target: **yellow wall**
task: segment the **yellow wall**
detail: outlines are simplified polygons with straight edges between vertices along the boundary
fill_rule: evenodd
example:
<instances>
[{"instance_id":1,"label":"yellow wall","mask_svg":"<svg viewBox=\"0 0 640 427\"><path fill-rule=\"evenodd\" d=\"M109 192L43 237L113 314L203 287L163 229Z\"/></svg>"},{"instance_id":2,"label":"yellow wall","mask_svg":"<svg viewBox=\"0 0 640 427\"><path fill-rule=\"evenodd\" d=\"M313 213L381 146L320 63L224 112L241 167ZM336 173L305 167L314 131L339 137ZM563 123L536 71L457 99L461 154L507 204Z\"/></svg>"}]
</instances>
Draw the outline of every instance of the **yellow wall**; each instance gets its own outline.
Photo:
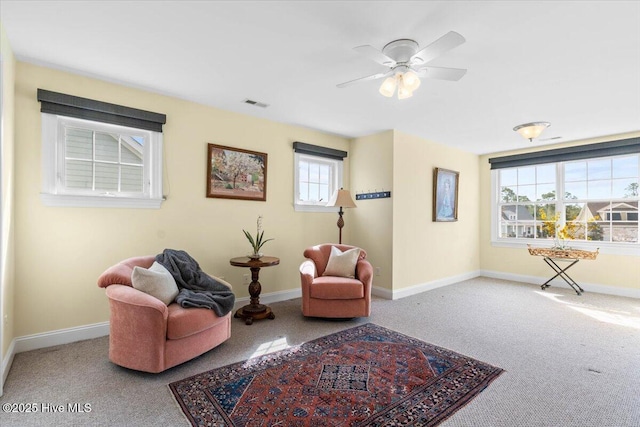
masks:
<instances>
[{"instance_id":1,"label":"yellow wall","mask_svg":"<svg viewBox=\"0 0 640 427\"><path fill-rule=\"evenodd\" d=\"M3 36L3 62L5 107L3 118L3 170L3 262L7 263L2 280L3 306L10 322L4 325L3 352L14 337L103 322L108 319L108 306L104 291L96 287L96 279L105 268L125 258L142 254L157 254L165 248L185 249L195 257L206 272L227 278L239 298L249 296L241 277L248 271L229 266L228 259L250 251L241 229L254 230L256 217L263 214L266 237L277 239L264 246L267 254L281 257L281 265L260 271L263 293L299 290L298 268L304 247L337 239L336 213L295 213L292 205L294 140L350 151L345 163L345 186L354 194L376 190L392 190L391 199L357 201L358 209L346 209L342 241L365 248L374 267L380 267L380 276L374 276L374 286L390 294L425 284L473 274L482 270L532 276L547 276L546 265L522 251L490 246L490 176L488 159L394 130L349 140L324 133L212 108L186 101L24 63L15 64ZM159 210L133 209L55 208L41 204L41 152L40 105L36 99L36 89L41 88L167 114L164 136L165 150L165 193L168 197ZM267 202L205 198L206 152L208 142L238 147L268 153L268 187ZM637 257L602 254L595 263L586 263L576 271L576 280L619 287L639 287L640 272ZM432 223L433 170L435 166L460 172L459 213L458 222ZM15 216L11 211L15 174ZM15 145L11 134L15 110Z\"/></svg>"},{"instance_id":2,"label":"yellow wall","mask_svg":"<svg viewBox=\"0 0 640 427\"><path fill-rule=\"evenodd\" d=\"M377 191L392 191L390 198L355 201L358 207L354 209L347 209L345 215L345 222L351 231L353 245L364 248L367 252L368 259L374 268L374 275L373 286L388 291L393 289L392 282L393 262L392 264L393 206L395 194L393 190L393 130L351 140L350 147L351 185L350 190L355 199L356 193L365 193ZM380 275L375 275L378 268Z\"/></svg>"},{"instance_id":3,"label":"yellow wall","mask_svg":"<svg viewBox=\"0 0 640 427\"><path fill-rule=\"evenodd\" d=\"M393 286L394 290L415 286L450 277L473 273L479 269L478 248L478 231L479 223L477 211L479 203L478 186L478 157L479 156L397 131L394 133L393 164ZM432 222L433 170L435 166L460 172L459 185L459 213L457 222Z\"/></svg>"},{"instance_id":4,"label":"yellow wall","mask_svg":"<svg viewBox=\"0 0 640 427\"><path fill-rule=\"evenodd\" d=\"M478 156L397 131L388 131L369 136L355 139L351 143L351 190L356 193L378 190L392 190L392 197L387 199L357 201L358 208L346 211L353 220L352 233L355 244L366 249L374 268L380 267L380 276L374 276L374 287L381 288L390 296L397 296L400 290L431 283L462 275L473 275L479 270L478 247L478 233L479 221L476 213L479 202L478 189ZM433 170L435 166L460 172L459 204L458 222L432 222Z\"/></svg>"},{"instance_id":5,"label":"yellow wall","mask_svg":"<svg viewBox=\"0 0 640 427\"><path fill-rule=\"evenodd\" d=\"M480 156L480 186L479 211L481 224L480 241L480 263L483 270L527 276L544 277L551 277L551 271L539 256L530 256L526 248L493 247L491 243L491 173L488 158L572 146L636 137L640 137L640 132L625 134L555 145L548 145L536 148L527 147L521 150ZM637 256L627 255L616 255L600 253L595 261L585 261L572 268L571 275L578 283L602 285L621 288L640 289L640 263Z\"/></svg>"},{"instance_id":6,"label":"yellow wall","mask_svg":"<svg viewBox=\"0 0 640 427\"><path fill-rule=\"evenodd\" d=\"M16 68L16 231L18 238L16 249L16 286L20 291L15 298L15 336L21 336L100 322L108 320L108 306L104 291L96 286L96 279L105 268L127 257L161 252L165 248L184 249L192 255L206 272L224 277L232 283L237 297L248 297L247 286L242 284L242 277L248 270L230 266L228 259L248 253L250 248L241 229L254 230L257 216L262 214L265 237L277 239L264 246L266 254L281 257L280 266L263 269L260 275L263 293L299 289L299 267L305 247L332 239L336 231L336 215L332 213L300 213L293 210L293 141L299 141L344 150L349 148L349 140L302 128L229 112L177 99L19 62ZM40 105L35 97L40 88L166 114L168 123L164 126L165 161L165 193L169 196L160 209L105 209L44 207L40 200L41 182L41 152ZM268 153L267 202L205 198L206 152L208 142ZM345 160L345 179L348 186L349 159ZM349 228L345 227L345 239L349 241Z\"/></svg>"},{"instance_id":7,"label":"yellow wall","mask_svg":"<svg viewBox=\"0 0 640 427\"><path fill-rule=\"evenodd\" d=\"M2 68L2 96L1 137L1 157L2 163L0 167L2 190L1 188L0 215L2 223L0 227L0 272L0 301L3 315L0 319L2 330L2 342L0 346L3 356L7 354L8 349L15 336L14 299L15 289L14 266L14 148L14 95L15 59L4 30L0 24L0 60Z\"/></svg>"}]
</instances>

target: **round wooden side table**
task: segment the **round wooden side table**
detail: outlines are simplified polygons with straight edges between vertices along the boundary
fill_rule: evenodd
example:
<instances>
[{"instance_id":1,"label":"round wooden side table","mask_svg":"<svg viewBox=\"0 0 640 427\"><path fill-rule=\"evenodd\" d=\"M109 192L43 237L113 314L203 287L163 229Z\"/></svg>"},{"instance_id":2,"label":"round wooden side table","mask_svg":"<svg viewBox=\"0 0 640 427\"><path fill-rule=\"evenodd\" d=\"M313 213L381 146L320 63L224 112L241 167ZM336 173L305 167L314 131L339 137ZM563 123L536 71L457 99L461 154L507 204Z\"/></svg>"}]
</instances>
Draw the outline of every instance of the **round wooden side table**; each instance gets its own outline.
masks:
<instances>
[{"instance_id":1,"label":"round wooden side table","mask_svg":"<svg viewBox=\"0 0 640 427\"><path fill-rule=\"evenodd\" d=\"M251 325L254 320L261 320L266 318L275 320L275 316L270 307L259 303L259 298L261 291L261 285L259 281L259 272L261 268L266 267L274 266L279 264L280 258L268 256L263 256L256 260L246 257L242 257L232 258L229 263L233 266L250 268L252 281L249 286L250 304L244 306L238 309L234 315L235 318L240 318L244 319L247 325Z\"/></svg>"}]
</instances>

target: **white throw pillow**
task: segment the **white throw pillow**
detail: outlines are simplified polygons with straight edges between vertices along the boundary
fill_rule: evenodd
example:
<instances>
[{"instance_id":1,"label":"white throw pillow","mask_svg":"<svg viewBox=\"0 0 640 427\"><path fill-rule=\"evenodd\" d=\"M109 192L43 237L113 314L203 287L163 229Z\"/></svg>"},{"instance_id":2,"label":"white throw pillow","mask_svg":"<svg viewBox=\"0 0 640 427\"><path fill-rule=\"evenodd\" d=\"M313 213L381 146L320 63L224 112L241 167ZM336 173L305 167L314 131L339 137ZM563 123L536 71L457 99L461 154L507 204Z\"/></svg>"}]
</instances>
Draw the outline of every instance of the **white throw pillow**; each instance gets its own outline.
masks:
<instances>
[{"instance_id":1,"label":"white throw pillow","mask_svg":"<svg viewBox=\"0 0 640 427\"><path fill-rule=\"evenodd\" d=\"M134 267L132 274L132 283L133 287L158 299L168 305L175 299L179 292L176 282L169 271L163 266L155 261L152 266L148 269L137 266Z\"/></svg>"},{"instance_id":2,"label":"white throw pillow","mask_svg":"<svg viewBox=\"0 0 640 427\"><path fill-rule=\"evenodd\" d=\"M355 271L360 252L360 248L355 248L342 252L337 247L332 246L329 260L326 268L322 276L334 276L351 278L355 278Z\"/></svg>"}]
</instances>

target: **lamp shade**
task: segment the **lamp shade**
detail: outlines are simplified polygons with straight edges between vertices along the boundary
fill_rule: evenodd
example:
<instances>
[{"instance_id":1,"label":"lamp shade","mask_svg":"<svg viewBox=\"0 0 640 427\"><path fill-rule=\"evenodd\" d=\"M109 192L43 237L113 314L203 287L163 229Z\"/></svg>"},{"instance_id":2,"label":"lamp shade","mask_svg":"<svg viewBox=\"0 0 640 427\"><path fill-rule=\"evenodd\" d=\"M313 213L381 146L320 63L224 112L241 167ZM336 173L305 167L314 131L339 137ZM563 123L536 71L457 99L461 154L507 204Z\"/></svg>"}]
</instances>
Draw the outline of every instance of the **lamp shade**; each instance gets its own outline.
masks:
<instances>
[{"instance_id":1,"label":"lamp shade","mask_svg":"<svg viewBox=\"0 0 640 427\"><path fill-rule=\"evenodd\" d=\"M533 123L528 123L516 126L512 129L520 134L525 138L531 141L539 136L546 128L550 126L550 123L546 122L531 122Z\"/></svg>"},{"instance_id":2,"label":"lamp shade","mask_svg":"<svg viewBox=\"0 0 640 427\"><path fill-rule=\"evenodd\" d=\"M357 207L349 191L341 188L340 190L336 190L327 204L327 206L332 207L353 208Z\"/></svg>"}]
</instances>

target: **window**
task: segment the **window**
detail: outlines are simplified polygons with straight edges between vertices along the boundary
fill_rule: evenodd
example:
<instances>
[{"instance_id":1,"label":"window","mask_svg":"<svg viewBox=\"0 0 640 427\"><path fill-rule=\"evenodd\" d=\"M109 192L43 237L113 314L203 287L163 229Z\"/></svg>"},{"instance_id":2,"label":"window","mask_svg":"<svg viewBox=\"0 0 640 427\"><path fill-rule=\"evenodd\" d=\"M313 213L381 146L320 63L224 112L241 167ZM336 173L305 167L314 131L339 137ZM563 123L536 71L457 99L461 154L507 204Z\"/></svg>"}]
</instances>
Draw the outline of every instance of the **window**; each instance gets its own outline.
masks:
<instances>
[{"instance_id":1,"label":"window","mask_svg":"<svg viewBox=\"0 0 640 427\"><path fill-rule=\"evenodd\" d=\"M566 235L572 247L589 249L602 248L631 248L632 253L639 248L638 197L638 184L640 180L640 159L638 139L631 139L632 143L618 155L597 157L573 156L564 152L562 156L543 158L558 160L554 162L531 164L531 159L518 159L516 155L509 158L491 159L493 169L492 174L494 189L493 242L498 243L539 243L549 246L556 239ZM596 154L610 154L611 150L600 150ZM575 147L588 152L592 146ZM608 146L599 146L610 149L616 145L614 141Z\"/></svg>"},{"instance_id":2,"label":"window","mask_svg":"<svg viewBox=\"0 0 640 427\"><path fill-rule=\"evenodd\" d=\"M298 185L296 204L301 204L317 206L325 206L333 193L340 185L339 175L341 175L342 163L343 162L319 157L301 154L296 154L298 167L298 177L297 181Z\"/></svg>"},{"instance_id":3,"label":"window","mask_svg":"<svg viewBox=\"0 0 640 427\"><path fill-rule=\"evenodd\" d=\"M342 151L296 142L294 146L295 187L294 192L294 207L296 211L335 211L335 208L330 208L326 206L333 193L342 186L343 159L348 154Z\"/></svg>"},{"instance_id":4,"label":"window","mask_svg":"<svg viewBox=\"0 0 640 427\"><path fill-rule=\"evenodd\" d=\"M45 91L42 95L39 89L38 97L42 103L43 183L42 201L49 206L85 206L158 208L162 201L162 133L154 130L158 127L119 118L105 120L95 116L93 110L83 110L78 114L51 100L70 100L76 103L89 101L99 106L112 105ZM124 126L120 123L130 123L141 127ZM78 116L96 118L92 121ZM51 111L65 114L50 114ZM67 98L55 98L59 95ZM119 107L120 111L128 107Z\"/></svg>"}]
</instances>

